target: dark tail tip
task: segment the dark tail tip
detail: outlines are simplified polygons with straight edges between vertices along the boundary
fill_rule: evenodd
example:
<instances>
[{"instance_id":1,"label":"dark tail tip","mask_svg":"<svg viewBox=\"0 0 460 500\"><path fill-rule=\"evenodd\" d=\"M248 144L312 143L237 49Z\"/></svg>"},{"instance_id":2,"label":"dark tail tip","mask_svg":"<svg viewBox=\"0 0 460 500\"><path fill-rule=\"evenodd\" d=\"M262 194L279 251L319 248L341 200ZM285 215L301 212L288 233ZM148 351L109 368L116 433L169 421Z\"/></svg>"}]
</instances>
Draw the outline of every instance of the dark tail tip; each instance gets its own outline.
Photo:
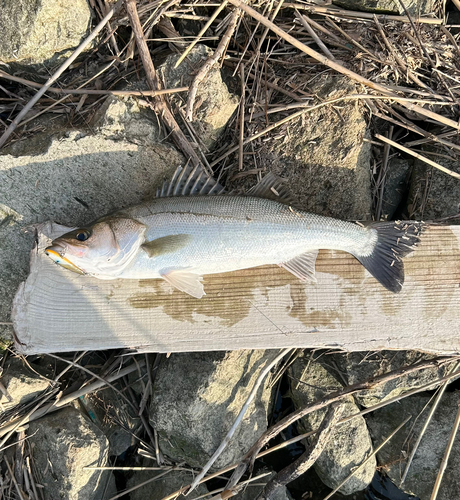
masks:
<instances>
[{"instance_id":1,"label":"dark tail tip","mask_svg":"<svg viewBox=\"0 0 460 500\"><path fill-rule=\"evenodd\" d=\"M426 225L422 222L406 221L390 221L392 222L374 223L369 227L377 231L378 238L373 251L369 256L355 256L363 265L385 288L394 293L398 293L401 289L404 282L404 269L402 258L414 250Z\"/></svg>"}]
</instances>

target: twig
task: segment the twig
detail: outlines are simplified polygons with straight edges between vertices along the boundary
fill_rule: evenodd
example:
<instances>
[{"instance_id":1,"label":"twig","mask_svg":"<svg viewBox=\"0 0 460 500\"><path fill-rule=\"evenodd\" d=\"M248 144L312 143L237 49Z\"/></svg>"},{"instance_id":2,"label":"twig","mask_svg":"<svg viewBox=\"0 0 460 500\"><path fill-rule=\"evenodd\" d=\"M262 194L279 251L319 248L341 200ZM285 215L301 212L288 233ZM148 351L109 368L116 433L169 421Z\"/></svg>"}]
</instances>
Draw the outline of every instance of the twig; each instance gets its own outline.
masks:
<instances>
[{"instance_id":1,"label":"twig","mask_svg":"<svg viewBox=\"0 0 460 500\"><path fill-rule=\"evenodd\" d=\"M328 58L335 61L335 58L326 46L314 31L310 25L308 20L306 16L302 16L295 8L296 17L321 49Z\"/></svg>"},{"instance_id":2,"label":"twig","mask_svg":"<svg viewBox=\"0 0 460 500\"><path fill-rule=\"evenodd\" d=\"M0 148L4 145L7 140L14 131L24 117L41 97L62 74L75 60L83 51L96 37L105 26L119 7L121 4L122 0L118 0L114 6L101 21L92 32L80 45L73 53L59 68L47 81L35 95L20 112L14 119L8 128L0 138Z\"/></svg>"},{"instance_id":3,"label":"twig","mask_svg":"<svg viewBox=\"0 0 460 500\"><path fill-rule=\"evenodd\" d=\"M217 17L221 11L225 8L228 3L228 0L224 0L221 4L212 15L193 41L184 51L175 64L175 68L177 68L198 42Z\"/></svg>"},{"instance_id":4,"label":"twig","mask_svg":"<svg viewBox=\"0 0 460 500\"><path fill-rule=\"evenodd\" d=\"M352 471L350 475L346 478L331 492L322 500L328 500L352 477L367 463L368 463L370 459L376 455L392 438L413 416L409 416L376 448L373 451L361 464Z\"/></svg>"},{"instance_id":5,"label":"twig","mask_svg":"<svg viewBox=\"0 0 460 500\"><path fill-rule=\"evenodd\" d=\"M370 13L341 9L333 7L329 7L309 4L309 5L294 3L285 3L283 8L289 8L307 11L320 14L327 14L337 16L342 16L346 18L351 18L372 19L374 14ZM379 17L382 21L397 21L409 23L410 21L407 16L393 15L380 14ZM419 17L414 20L418 23L432 24L439 25L443 24L443 20L437 18Z\"/></svg>"},{"instance_id":6,"label":"twig","mask_svg":"<svg viewBox=\"0 0 460 500\"><path fill-rule=\"evenodd\" d=\"M403 146L379 134L375 134L375 137L380 140L417 158L422 161L443 172L457 179L460 179L460 174L449 169L415 152L410 149Z\"/></svg>"},{"instance_id":7,"label":"twig","mask_svg":"<svg viewBox=\"0 0 460 500\"><path fill-rule=\"evenodd\" d=\"M93 392L106 385L137 370L136 364L134 364L120 370L113 375L109 376L104 380L100 380L88 385L81 389L71 393L63 397L54 403L50 403L42 408L38 408L48 399L56 393L50 393L44 400L39 402L33 409L24 416L0 428L0 436L8 435L0 443L0 449L13 432L19 427L24 424L35 420L50 412L54 411L76 399L86 394ZM137 364L142 367L145 363L141 361Z\"/></svg>"},{"instance_id":8,"label":"twig","mask_svg":"<svg viewBox=\"0 0 460 500\"><path fill-rule=\"evenodd\" d=\"M160 90L161 86L154 67L139 18L136 5L136 0L124 0L126 8L131 24L138 49L146 74L146 78L150 88L153 91ZM168 106L164 96L157 96L153 98L154 109L163 120L170 133L173 140L188 159L189 157L194 167L202 164L198 156L179 127L171 111Z\"/></svg>"},{"instance_id":9,"label":"twig","mask_svg":"<svg viewBox=\"0 0 460 500\"><path fill-rule=\"evenodd\" d=\"M13 483L14 484L20 500L25 500L23 493L20 487L17 482L12 469L9 463L9 461L7 457L3 460L6 464Z\"/></svg>"},{"instance_id":10,"label":"twig","mask_svg":"<svg viewBox=\"0 0 460 500\"><path fill-rule=\"evenodd\" d=\"M270 500L274 498L279 488L293 481L308 470L316 461L324 449L344 409L344 405L339 403L333 403L329 408L319 427L315 441L307 447L306 451L292 463L277 473L277 475L269 481L256 500Z\"/></svg>"},{"instance_id":11,"label":"twig","mask_svg":"<svg viewBox=\"0 0 460 500\"><path fill-rule=\"evenodd\" d=\"M261 371L236 419L234 423L218 448L191 484L190 489L187 494L191 492L199 483L203 478L209 469L217 459L226 447L242 420L249 406L253 400L260 386L265 378L274 366L286 355L291 351L291 347L283 350L280 354Z\"/></svg>"},{"instance_id":12,"label":"twig","mask_svg":"<svg viewBox=\"0 0 460 500\"><path fill-rule=\"evenodd\" d=\"M377 188L380 192L379 193L378 205L376 215L376 220L379 221L381 220L385 184L390 150L390 146L387 142L384 147L382 163L379 173L377 184ZM393 134L394 127L391 125L387 137L391 138Z\"/></svg>"},{"instance_id":13,"label":"twig","mask_svg":"<svg viewBox=\"0 0 460 500\"><path fill-rule=\"evenodd\" d=\"M240 66L241 93L240 104L240 119L239 124L240 128L239 133L239 171L243 171L243 163L244 157L243 146L244 136L245 104L245 82L244 69L245 67L243 63Z\"/></svg>"},{"instance_id":14,"label":"twig","mask_svg":"<svg viewBox=\"0 0 460 500\"><path fill-rule=\"evenodd\" d=\"M441 463L435 483L430 499L431 500L436 500L439 490L444 473L446 468L457 432L460 424L460 406L459 406L455 421L453 426L449 440Z\"/></svg>"},{"instance_id":15,"label":"twig","mask_svg":"<svg viewBox=\"0 0 460 500\"><path fill-rule=\"evenodd\" d=\"M410 468L412 462L416 452L422 439L431 420L440 402L449 383L447 380L441 387L437 394L429 413L426 419L418 437L415 443L407 460L406 464L400 483L401 488L406 478Z\"/></svg>"},{"instance_id":16,"label":"twig","mask_svg":"<svg viewBox=\"0 0 460 500\"><path fill-rule=\"evenodd\" d=\"M298 49L307 54L319 62L347 76L351 79L389 96L397 97L397 95L384 86L367 79L343 66L336 61L333 61L307 46L280 28L249 6L240 0L229 0L230 3L239 8L258 21L262 24L268 27L279 36ZM453 128L460 130L460 123L433 112L418 105L405 105L409 110Z\"/></svg>"},{"instance_id":17,"label":"twig","mask_svg":"<svg viewBox=\"0 0 460 500\"><path fill-rule=\"evenodd\" d=\"M213 55L207 59L196 75L190 87L186 108L186 119L189 121L193 121L193 109L197 91L199 85L211 69L224 54L231 38L236 28L241 12L239 9L235 9L231 15L227 29Z\"/></svg>"},{"instance_id":18,"label":"twig","mask_svg":"<svg viewBox=\"0 0 460 500\"><path fill-rule=\"evenodd\" d=\"M334 402L339 401L346 397L359 391L367 389L394 379L408 372L419 370L423 362L409 367L391 372L369 379L364 382L352 385L347 387L342 390L334 392L324 397L320 400L307 405L295 411L278 422L264 433L251 448L246 454L242 461L235 470L227 486L229 488L236 485L248 467L254 463L255 458L261 449L275 436L284 429L299 419L306 415L323 408ZM449 378L454 377L453 373Z\"/></svg>"}]
</instances>

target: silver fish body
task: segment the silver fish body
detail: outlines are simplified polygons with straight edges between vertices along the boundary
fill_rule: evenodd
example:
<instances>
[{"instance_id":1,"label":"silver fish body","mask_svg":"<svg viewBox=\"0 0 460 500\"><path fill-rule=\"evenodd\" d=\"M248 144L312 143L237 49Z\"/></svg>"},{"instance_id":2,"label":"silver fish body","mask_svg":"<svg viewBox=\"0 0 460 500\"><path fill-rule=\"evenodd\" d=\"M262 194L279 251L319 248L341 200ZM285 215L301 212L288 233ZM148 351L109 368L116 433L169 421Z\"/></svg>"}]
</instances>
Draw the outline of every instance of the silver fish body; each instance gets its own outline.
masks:
<instances>
[{"instance_id":1,"label":"silver fish body","mask_svg":"<svg viewBox=\"0 0 460 500\"><path fill-rule=\"evenodd\" d=\"M302 254L322 249L343 250L357 256L370 255L377 238L377 230L367 229L352 223L307 213L275 201L252 197L213 196L209 197L177 197L156 199L150 203L124 210L114 215L118 217L133 218L146 226L145 241L152 241L172 235L191 235L187 244L173 252L166 252L151 259L141 248L132 262L118 277L123 278L159 278L170 269L185 269L196 274L203 275L226 272L269 264L282 264Z\"/></svg>"}]
</instances>

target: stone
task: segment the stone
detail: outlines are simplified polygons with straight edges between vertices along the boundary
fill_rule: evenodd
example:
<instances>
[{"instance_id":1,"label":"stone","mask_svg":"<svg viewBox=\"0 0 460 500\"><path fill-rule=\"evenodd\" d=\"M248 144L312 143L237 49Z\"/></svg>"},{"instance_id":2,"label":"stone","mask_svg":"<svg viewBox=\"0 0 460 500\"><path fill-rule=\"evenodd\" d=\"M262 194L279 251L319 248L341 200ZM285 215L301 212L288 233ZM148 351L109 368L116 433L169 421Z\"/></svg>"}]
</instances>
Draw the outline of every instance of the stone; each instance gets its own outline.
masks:
<instances>
[{"instance_id":1,"label":"stone","mask_svg":"<svg viewBox=\"0 0 460 500\"><path fill-rule=\"evenodd\" d=\"M253 483L249 483L245 486L243 490L233 497L236 500L257 500L259 496L262 492L266 483L274 477L276 473L272 471L269 475L261 478ZM275 492L269 497L273 500L294 500L286 486L281 486L275 490ZM256 471L252 475L253 478L265 472L269 472L268 468Z\"/></svg>"},{"instance_id":2,"label":"stone","mask_svg":"<svg viewBox=\"0 0 460 500\"><path fill-rule=\"evenodd\" d=\"M40 482L44 487L43 492L46 500L60 499L65 500L101 500L110 498L116 493L112 471L88 470L82 469L88 465L101 466L107 465L108 441L100 430L73 407L68 407L59 411L46 416L29 424L27 435L32 448L32 452L35 468L40 475Z\"/></svg>"},{"instance_id":3,"label":"stone","mask_svg":"<svg viewBox=\"0 0 460 500\"><path fill-rule=\"evenodd\" d=\"M431 220L456 215L460 212L460 184L459 180L416 159L412 178L411 187L409 195L408 208L409 214L411 218L426 220ZM426 155L441 165L460 174L460 162L436 156ZM441 149L433 149L433 152L445 154L445 151ZM455 219L449 223L456 223Z\"/></svg>"},{"instance_id":4,"label":"stone","mask_svg":"<svg viewBox=\"0 0 460 500\"><path fill-rule=\"evenodd\" d=\"M395 213L403 199L407 184L408 184L408 176L413 162L403 159L394 158L388 161L388 167L385 178L385 182L383 194L382 209L382 217L388 220L392 220Z\"/></svg>"},{"instance_id":5,"label":"stone","mask_svg":"<svg viewBox=\"0 0 460 500\"><path fill-rule=\"evenodd\" d=\"M337 426L333 431L326 446L314 465L315 471L324 483L333 490L357 467L363 462L372 451L372 443L363 416L358 416L351 420ZM290 395L296 409L322 399L326 394L342 388L341 384L319 363L304 355L296 359L289 369L290 381ZM376 467L376 461L373 457L365 466L342 486L339 491L344 495L348 495L364 489L371 483ZM324 409L308 414L297 422L298 432L305 433L317 429L320 425L328 409ZM345 407L342 414L342 418L360 412L352 397L347 397L344 401Z\"/></svg>"},{"instance_id":6,"label":"stone","mask_svg":"<svg viewBox=\"0 0 460 500\"><path fill-rule=\"evenodd\" d=\"M0 62L10 65L11 69L31 71L40 73L47 79L57 66L63 63L89 34L91 25L92 13L87 0L73 0L71 4L66 0L5 0L0 11Z\"/></svg>"},{"instance_id":7,"label":"stone","mask_svg":"<svg viewBox=\"0 0 460 500\"><path fill-rule=\"evenodd\" d=\"M333 4L346 9L356 11L363 11L379 13L390 13L400 15L406 15L405 11L401 4L398 0L333 0ZM415 17L419 17L433 12L434 4L433 0L405 0L404 5L411 16Z\"/></svg>"},{"instance_id":8,"label":"stone","mask_svg":"<svg viewBox=\"0 0 460 500\"><path fill-rule=\"evenodd\" d=\"M111 139L118 140L122 139L139 144L148 145L154 143L158 143L162 138L160 132L159 122L153 110L144 107L140 107L139 101L131 97L123 97L109 96L93 118L92 125L98 134Z\"/></svg>"},{"instance_id":9,"label":"stone","mask_svg":"<svg viewBox=\"0 0 460 500\"><path fill-rule=\"evenodd\" d=\"M185 461L189 466L202 467L216 450L235 421L253 386L262 368L279 354L278 350L240 350L229 352L210 352L173 354L168 358L162 360L156 375L149 414L152 425L158 432L161 451L167 456L177 462ZM267 411L271 392L268 388L268 378L261 386L234 435L226 448L215 463L213 468L218 469L240 460L250 447L267 428Z\"/></svg>"},{"instance_id":10,"label":"stone","mask_svg":"<svg viewBox=\"0 0 460 500\"><path fill-rule=\"evenodd\" d=\"M426 419L432 404L432 396L425 394L417 394L385 407L369 414L366 419L374 441L374 446L378 446L383 441L411 414L412 418L378 453L378 459L381 469L386 472L392 481L399 486L406 464L407 459ZM400 487L408 493L415 495L422 500L430 499L433 488L458 410L460 402L460 391L445 393L420 443L418 450L415 455L405 481ZM460 483L458 472L460 465L460 437L457 433L436 500L449 500L460 498Z\"/></svg>"},{"instance_id":11,"label":"stone","mask_svg":"<svg viewBox=\"0 0 460 500\"><path fill-rule=\"evenodd\" d=\"M9 358L6 363L3 369L0 381L8 394L1 393L0 404L3 411L19 404L24 404L32 400L48 388L50 387L50 381L29 369L26 363L20 358Z\"/></svg>"},{"instance_id":12,"label":"stone","mask_svg":"<svg viewBox=\"0 0 460 500\"><path fill-rule=\"evenodd\" d=\"M199 139L206 149L211 149L219 137L238 105L238 99L228 91L227 85L223 82L220 69L215 65L199 85L196 97L192 125ZM205 46L198 43L178 68L173 68L180 55L170 55L158 69L165 83L166 88L172 88L190 86L196 74L205 62L212 54L212 50ZM179 104L178 98L171 95L172 100Z\"/></svg>"},{"instance_id":13,"label":"stone","mask_svg":"<svg viewBox=\"0 0 460 500\"><path fill-rule=\"evenodd\" d=\"M296 207L317 214L351 220L361 220L370 218L371 209L370 158L370 144L364 141L368 131L363 108L358 101L338 102L341 110L334 112L329 105L310 112L275 129L274 133L279 140L265 141L266 152L262 162L269 165L272 172L285 179L290 190L296 201ZM343 77L328 76L322 79L313 86L312 91L318 95L322 101L329 100L357 92L356 86Z\"/></svg>"},{"instance_id":14,"label":"stone","mask_svg":"<svg viewBox=\"0 0 460 500\"><path fill-rule=\"evenodd\" d=\"M162 475L162 477L136 489L129 493L131 500L161 500L165 497L175 492L181 488L188 485L193 481L194 477L192 473L184 470L173 470L164 476L162 471L143 471L135 472L133 476L127 481L127 488L132 488L150 479L155 476ZM192 493L193 498L209 494L206 484L201 484ZM175 497L179 500L184 500L189 497L182 495Z\"/></svg>"},{"instance_id":15,"label":"stone","mask_svg":"<svg viewBox=\"0 0 460 500\"><path fill-rule=\"evenodd\" d=\"M335 362L340 372L349 386L380 375L425 361L432 359L436 356L414 351L384 351L371 353L367 352L341 353L335 353L330 356ZM354 397L359 404L367 408L411 390L436 381L449 373L453 364L445 364L438 367L429 368L400 376L386 383L356 393Z\"/></svg>"},{"instance_id":16,"label":"stone","mask_svg":"<svg viewBox=\"0 0 460 500\"><path fill-rule=\"evenodd\" d=\"M116 140L99 135L91 135L86 131L73 130L52 135L38 134L31 140L17 142L0 156L0 260L2 264L0 271L0 322L9 322L12 301L19 284L27 278L29 257L33 244L33 231L25 231L31 225L51 219L72 227L86 224L113 211L151 199L155 196L156 189L165 178L169 178L180 164L184 164L183 157L174 149L165 143L154 143L150 145L136 144L126 139Z\"/></svg>"}]
</instances>

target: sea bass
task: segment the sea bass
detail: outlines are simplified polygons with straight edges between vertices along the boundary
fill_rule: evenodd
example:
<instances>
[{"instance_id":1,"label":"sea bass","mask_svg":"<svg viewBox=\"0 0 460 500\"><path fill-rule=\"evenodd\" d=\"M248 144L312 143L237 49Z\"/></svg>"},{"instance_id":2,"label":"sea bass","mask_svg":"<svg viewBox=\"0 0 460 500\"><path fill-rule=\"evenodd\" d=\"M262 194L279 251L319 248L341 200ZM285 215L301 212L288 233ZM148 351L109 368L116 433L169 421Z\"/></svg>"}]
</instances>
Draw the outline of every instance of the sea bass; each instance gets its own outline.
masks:
<instances>
[{"instance_id":1,"label":"sea bass","mask_svg":"<svg viewBox=\"0 0 460 500\"><path fill-rule=\"evenodd\" d=\"M405 281L402 257L412 251L419 240L423 224L411 221L376 223L366 226L308 213L293 207L282 180L270 174L245 196L237 196L218 194L223 188L203 173L186 168L177 170L171 183L165 183L157 198L149 202L113 213L83 228L76 229L54 240L46 252L55 262L72 271L102 279L164 279L174 287L197 298L205 295L202 280L204 275L227 272L269 264L277 264L302 280L315 280L315 262L319 249L341 250L352 254L387 289L397 294Z\"/></svg>"}]
</instances>

